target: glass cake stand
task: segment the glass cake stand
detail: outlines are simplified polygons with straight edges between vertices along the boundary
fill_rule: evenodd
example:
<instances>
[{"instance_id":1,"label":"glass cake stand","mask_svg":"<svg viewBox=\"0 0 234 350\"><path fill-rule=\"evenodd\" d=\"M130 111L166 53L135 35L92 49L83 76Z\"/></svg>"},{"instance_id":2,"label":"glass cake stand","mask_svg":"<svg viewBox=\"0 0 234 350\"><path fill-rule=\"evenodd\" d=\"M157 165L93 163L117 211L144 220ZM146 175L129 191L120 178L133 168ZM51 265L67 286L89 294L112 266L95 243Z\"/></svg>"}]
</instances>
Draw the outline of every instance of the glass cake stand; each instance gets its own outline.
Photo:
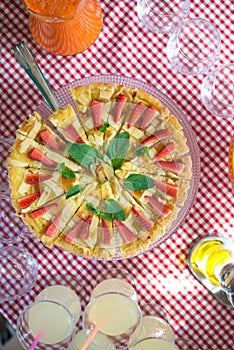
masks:
<instances>
[{"instance_id":1,"label":"glass cake stand","mask_svg":"<svg viewBox=\"0 0 234 350\"><path fill-rule=\"evenodd\" d=\"M68 104L71 104L75 110L76 108L75 104L69 88L81 85L87 85L93 82L97 82L117 84L138 88L158 99L164 106L169 108L171 113L176 116L180 123L183 127L183 131L187 139L187 142L190 152L187 154L191 156L192 164L192 174L190 182L190 187L187 193L187 197L184 204L180 209L176 219L166 231L166 233L155 242L150 245L144 252L140 252L135 255L141 254L152 249L158 245L179 228L189 212L194 202L199 185L200 173L200 161L199 150L195 135L183 111L167 96L153 86L139 80L128 77L126 77L115 75L94 75L82 79L76 80L55 91L54 94L58 102L59 106L64 107ZM42 102L35 110L46 119L54 112L52 110L46 102ZM116 257L112 259L123 259L120 257Z\"/></svg>"}]
</instances>

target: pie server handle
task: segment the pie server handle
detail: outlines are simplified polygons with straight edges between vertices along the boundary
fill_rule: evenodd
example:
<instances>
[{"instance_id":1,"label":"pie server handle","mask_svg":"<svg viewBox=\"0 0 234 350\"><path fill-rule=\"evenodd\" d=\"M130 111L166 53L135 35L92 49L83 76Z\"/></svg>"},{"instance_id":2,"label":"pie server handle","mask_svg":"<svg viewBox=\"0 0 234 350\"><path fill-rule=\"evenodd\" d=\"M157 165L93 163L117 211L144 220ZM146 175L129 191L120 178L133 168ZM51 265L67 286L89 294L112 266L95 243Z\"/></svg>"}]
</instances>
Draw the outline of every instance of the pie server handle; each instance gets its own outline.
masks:
<instances>
[{"instance_id":1,"label":"pie server handle","mask_svg":"<svg viewBox=\"0 0 234 350\"><path fill-rule=\"evenodd\" d=\"M33 55L29 49L24 41L23 41L11 48L15 56L25 71L29 76L35 84L49 105L52 110L55 111L59 109L59 105L55 95L52 90L50 86L44 76Z\"/></svg>"}]
</instances>

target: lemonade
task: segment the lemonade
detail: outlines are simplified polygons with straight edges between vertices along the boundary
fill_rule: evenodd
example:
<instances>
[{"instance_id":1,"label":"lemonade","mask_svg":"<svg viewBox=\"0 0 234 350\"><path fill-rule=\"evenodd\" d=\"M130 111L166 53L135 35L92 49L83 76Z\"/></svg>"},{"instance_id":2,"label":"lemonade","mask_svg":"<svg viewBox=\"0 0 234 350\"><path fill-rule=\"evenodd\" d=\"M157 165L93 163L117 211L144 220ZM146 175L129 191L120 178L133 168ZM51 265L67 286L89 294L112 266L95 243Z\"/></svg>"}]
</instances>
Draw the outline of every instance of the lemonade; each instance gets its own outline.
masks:
<instances>
[{"instance_id":1,"label":"lemonade","mask_svg":"<svg viewBox=\"0 0 234 350\"><path fill-rule=\"evenodd\" d=\"M140 313L137 304L129 298L123 295L116 293L108 293L100 296L92 300L91 304L87 307L87 317L88 323L96 325L101 321L103 321L103 324L100 329L100 332L110 336L116 336L121 335L136 327L140 319Z\"/></svg>"},{"instance_id":2,"label":"lemonade","mask_svg":"<svg viewBox=\"0 0 234 350\"><path fill-rule=\"evenodd\" d=\"M175 344L174 344L169 341L164 339L154 338L149 338L138 342L134 347L133 350L178 350L178 349Z\"/></svg>"},{"instance_id":3,"label":"lemonade","mask_svg":"<svg viewBox=\"0 0 234 350\"><path fill-rule=\"evenodd\" d=\"M60 342L71 336L74 330L74 322L69 313L66 309L59 304L52 302L43 302L35 303L30 309L28 317L28 324L32 334L33 334L34 338L40 333L43 333L40 341L46 344L55 344Z\"/></svg>"}]
</instances>

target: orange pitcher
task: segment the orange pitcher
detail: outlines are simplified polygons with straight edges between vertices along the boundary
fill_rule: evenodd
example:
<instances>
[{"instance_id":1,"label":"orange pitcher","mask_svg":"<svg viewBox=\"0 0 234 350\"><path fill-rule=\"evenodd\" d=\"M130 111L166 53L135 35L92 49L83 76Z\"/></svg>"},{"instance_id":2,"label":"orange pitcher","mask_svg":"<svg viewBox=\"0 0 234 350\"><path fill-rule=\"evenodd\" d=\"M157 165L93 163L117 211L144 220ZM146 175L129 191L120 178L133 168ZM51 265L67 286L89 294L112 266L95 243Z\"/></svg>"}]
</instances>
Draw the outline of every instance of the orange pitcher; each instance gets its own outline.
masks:
<instances>
[{"instance_id":1,"label":"orange pitcher","mask_svg":"<svg viewBox=\"0 0 234 350\"><path fill-rule=\"evenodd\" d=\"M98 0L23 0L30 14L29 21L29 27L35 41L43 48L47 51L53 54L66 55L72 55L83 51L89 47L97 38L102 28L102 11L100 6Z\"/></svg>"}]
</instances>

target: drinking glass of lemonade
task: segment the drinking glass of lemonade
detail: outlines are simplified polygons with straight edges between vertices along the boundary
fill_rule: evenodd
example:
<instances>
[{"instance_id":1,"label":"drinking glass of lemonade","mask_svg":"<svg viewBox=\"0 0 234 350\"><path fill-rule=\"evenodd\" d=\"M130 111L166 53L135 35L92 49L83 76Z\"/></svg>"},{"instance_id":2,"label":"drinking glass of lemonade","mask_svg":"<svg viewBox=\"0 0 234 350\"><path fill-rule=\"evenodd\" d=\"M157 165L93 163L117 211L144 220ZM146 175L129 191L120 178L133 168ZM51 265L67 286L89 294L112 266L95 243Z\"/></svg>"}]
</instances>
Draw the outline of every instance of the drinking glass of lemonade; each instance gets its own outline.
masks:
<instances>
[{"instance_id":1,"label":"drinking glass of lemonade","mask_svg":"<svg viewBox=\"0 0 234 350\"><path fill-rule=\"evenodd\" d=\"M93 290L91 294L91 298L94 298L101 294L113 292L121 293L127 296L133 300L136 301L137 299L137 295L135 287L135 281L133 277L126 270L122 269L110 269L112 270L107 270L102 274L98 276L96 281L97 283Z\"/></svg>"},{"instance_id":2,"label":"drinking glass of lemonade","mask_svg":"<svg viewBox=\"0 0 234 350\"><path fill-rule=\"evenodd\" d=\"M83 320L83 326L86 332L88 332L93 329L96 325L101 324L98 332L110 338L114 344L118 349L127 345L129 337L136 329L140 330L141 318L142 320L141 311L136 300L133 300L125 294L118 292L106 292L92 298L91 299L85 310Z\"/></svg>"},{"instance_id":3,"label":"drinking glass of lemonade","mask_svg":"<svg viewBox=\"0 0 234 350\"><path fill-rule=\"evenodd\" d=\"M128 345L128 349L131 350L179 350L177 346L175 345L174 340L174 333L172 329L168 323L163 319L157 316L147 315L142 318L142 324L140 334L137 329L130 337Z\"/></svg>"},{"instance_id":4,"label":"drinking glass of lemonade","mask_svg":"<svg viewBox=\"0 0 234 350\"><path fill-rule=\"evenodd\" d=\"M40 350L68 349L73 339L75 332L75 322L73 317L67 308L57 302L44 300L42 301L38 301L25 308L18 319L16 332L19 340L24 349L28 349L36 337L40 338L37 349Z\"/></svg>"},{"instance_id":5,"label":"drinking glass of lemonade","mask_svg":"<svg viewBox=\"0 0 234 350\"><path fill-rule=\"evenodd\" d=\"M73 317L76 323L79 320L81 312L81 306L80 299L76 293L70 288L66 286L62 285L53 285L44 289L37 295L36 300L36 301L43 300L49 300L57 302L61 304L67 308L69 310Z\"/></svg>"}]
</instances>

